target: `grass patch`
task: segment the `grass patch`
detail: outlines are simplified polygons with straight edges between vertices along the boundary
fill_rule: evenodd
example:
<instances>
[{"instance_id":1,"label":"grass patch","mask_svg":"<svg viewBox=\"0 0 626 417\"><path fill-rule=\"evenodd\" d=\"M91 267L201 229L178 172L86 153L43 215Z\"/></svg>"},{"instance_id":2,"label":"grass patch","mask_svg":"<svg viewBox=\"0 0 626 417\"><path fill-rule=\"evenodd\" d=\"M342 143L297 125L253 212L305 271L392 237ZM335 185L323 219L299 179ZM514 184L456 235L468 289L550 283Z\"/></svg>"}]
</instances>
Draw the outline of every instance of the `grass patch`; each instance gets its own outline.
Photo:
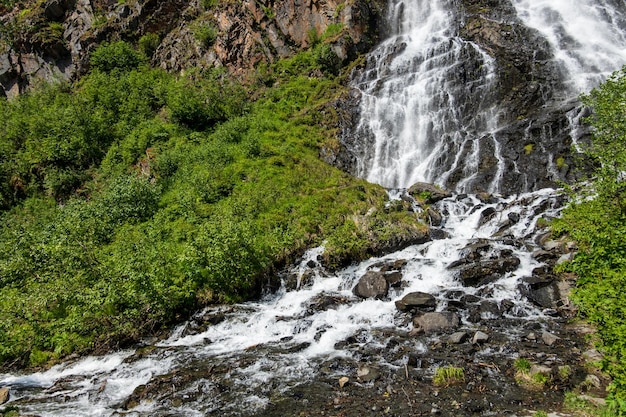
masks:
<instances>
[{"instance_id":1,"label":"grass patch","mask_svg":"<svg viewBox=\"0 0 626 417\"><path fill-rule=\"evenodd\" d=\"M437 386L445 387L456 384L464 382L465 378L464 369L459 367L450 366L446 366L437 368L433 377L433 384Z\"/></svg>"}]
</instances>

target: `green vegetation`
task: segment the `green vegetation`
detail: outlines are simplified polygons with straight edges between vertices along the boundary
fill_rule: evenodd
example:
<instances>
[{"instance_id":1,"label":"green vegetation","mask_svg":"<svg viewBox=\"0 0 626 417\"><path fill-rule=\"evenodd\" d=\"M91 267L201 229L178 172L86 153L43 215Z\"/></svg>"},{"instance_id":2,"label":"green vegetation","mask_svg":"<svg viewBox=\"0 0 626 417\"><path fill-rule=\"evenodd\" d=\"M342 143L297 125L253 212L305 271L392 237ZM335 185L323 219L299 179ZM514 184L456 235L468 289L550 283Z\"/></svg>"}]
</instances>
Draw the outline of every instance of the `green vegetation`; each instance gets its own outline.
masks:
<instances>
[{"instance_id":1,"label":"green vegetation","mask_svg":"<svg viewBox=\"0 0 626 417\"><path fill-rule=\"evenodd\" d=\"M127 344L182 319L204 304L246 299L258 293L261 282L266 282L276 268L294 259L307 248L326 242L325 260L330 266L367 256L374 244L423 228L410 213L385 210L386 194L383 189L352 177L318 160L320 146L332 139L334 114L327 102L337 97L343 88L334 77L312 77L307 74L327 72L311 50L265 68L257 83L248 87L231 82L222 71L191 71L179 77L146 66L144 56L122 42L101 45L92 55L92 71L74 85L48 84L13 101L0 100L0 242L0 362L5 366L46 365L73 352L98 351ZM256 101L250 101L247 90L254 91Z\"/></svg>"},{"instance_id":2,"label":"green vegetation","mask_svg":"<svg viewBox=\"0 0 626 417\"><path fill-rule=\"evenodd\" d=\"M531 363L528 359L524 358L519 358L514 361L514 366L517 371L522 372L529 372L531 368Z\"/></svg>"},{"instance_id":3,"label":"green vegetation","mask_svg":"<svg viewBox=\"0 0 626 417\"><path fill-rule=\"evenodd\" d=\"M433 381L434 385L438 386L442 386L446 387L455 384L460 383L465 381L464 369L462 368L451 366L446 366L437 368L433 377Z\"/></svg>"},{"instance_id":4,"label":"green vegetation","mask_svg":"<svg viewBox=\"0 0 626 417\"><path fill-rule=\"evenodd\" d=\"M218 32L216 28L213 23L207 22L197 22L192 28L194 36L199 43L206 49L212 46L215 42L217 38Z\"/></svg>"},{"instance_id":5,"label":"green vegetation","mask_svg":"<svg viewBox=\"0 0 626 417\"><path fill-rule=\"evenodd\" d=\"M555 233L568 234L578 243L580 251L574 260L563 268L578 274L577 288L572 296L582 312L590 321L596 324L606 358L601 367L614 379L610 388L609 405L614 415L622 416L626 415L626 319L626 212L626 184L624 176L626 169L626 68L617 72L600 87L583 97L583 102L592 108L593 113L589 120L594 129L592 142L582 150L596 166L590 186L577 189L577 199L552 226Z\"/></svg>"}]
</instances>

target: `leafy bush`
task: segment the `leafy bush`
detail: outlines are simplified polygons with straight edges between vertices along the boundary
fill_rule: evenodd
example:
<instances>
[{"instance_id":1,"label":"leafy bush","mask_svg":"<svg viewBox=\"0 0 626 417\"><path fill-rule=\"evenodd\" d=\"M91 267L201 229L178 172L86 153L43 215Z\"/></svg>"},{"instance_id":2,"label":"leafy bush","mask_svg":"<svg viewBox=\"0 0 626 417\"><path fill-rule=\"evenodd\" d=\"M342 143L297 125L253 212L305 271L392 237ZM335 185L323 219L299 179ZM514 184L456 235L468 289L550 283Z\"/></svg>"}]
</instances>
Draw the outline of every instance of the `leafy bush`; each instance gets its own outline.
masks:
<instances>
[{"instance_id":1,"label":"leafy bush","mask_svg":"<svg viewBox=\"0 0 626 417\"><path fill-rule=\"evenodd\" d=\"M144 58L126 42L120 41L109 43L104 43L91 53L90 60L91 67L103 72L110 72L114 70L127 71L136 68L144 62Z\"/></svg>"},{"instance_id":2,"label":"leafy bush","mask_svg":"<svg viewBox=\"0 0 626 417\"><path fill-rule=\"evenodd\" d=\"M154 54L159 45L160 41L159 35L155 33L147 33L140 38L138 42L138 47L140 52L148 58L151 58Z\"/></svg>"},{"instance_id":3,"label":"leafy bush","mask_svg":"<svg viewBox=\"0 0 626 417\"><path fill-rule=\"evenodd\" d=\"M200 22L193 26L193 33L196 39L202 46L206 49L210 48L215 42L217 38L218 32L216 27L212 23L204 22Z\"/></svg>"}]
</instances>

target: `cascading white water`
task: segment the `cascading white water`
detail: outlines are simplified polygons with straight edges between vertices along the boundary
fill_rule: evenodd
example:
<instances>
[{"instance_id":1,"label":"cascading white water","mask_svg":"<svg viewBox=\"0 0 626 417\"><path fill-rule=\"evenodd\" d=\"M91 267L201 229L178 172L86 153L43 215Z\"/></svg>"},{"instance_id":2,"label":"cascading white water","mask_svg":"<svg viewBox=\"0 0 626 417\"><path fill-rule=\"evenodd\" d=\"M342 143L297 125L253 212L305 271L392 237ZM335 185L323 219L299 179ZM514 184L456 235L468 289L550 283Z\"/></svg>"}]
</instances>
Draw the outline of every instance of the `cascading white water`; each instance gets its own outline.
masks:
<instances>
[{"instance_id":1,"label":"cascading white water","mask_svg":"<svg viewBox=\"0 0 626 417\"><path fill-rule=\"evenodd\" d=\"M570 98L596 87L612 73L626 63L626 4L621 0L512 0L519 16L526 25L537 30L548 40L554 51L555 58L564 72L563 77L567 86L566 98Z\"/></svg>"},{"instance_id":2,"label":"cascading white water","mask_svg":"<svg viewBox=\"0 0 626 417\"><path fill-rule=\"evenodd\" d=\"M465 179L469 179L478 172L477 152L479 139L491 136L497 128L497 110L491 97L494 77L494 60L473 43L463 40L458 36L460 21L456 3L450 0L392 0L389 5L388 13L392 36L370 53L366 68L362 74L354 79L352 85L362 92L361 119L356 135L361 137L374 136L374 144L358 151L363 157L358 163L357 173L371 182L378 183L389 188L405 188L418 181L443 183L454 169L462 168ZM462 158L462 150L474 149L473 157Z\"/></svg>"}]
</instances>

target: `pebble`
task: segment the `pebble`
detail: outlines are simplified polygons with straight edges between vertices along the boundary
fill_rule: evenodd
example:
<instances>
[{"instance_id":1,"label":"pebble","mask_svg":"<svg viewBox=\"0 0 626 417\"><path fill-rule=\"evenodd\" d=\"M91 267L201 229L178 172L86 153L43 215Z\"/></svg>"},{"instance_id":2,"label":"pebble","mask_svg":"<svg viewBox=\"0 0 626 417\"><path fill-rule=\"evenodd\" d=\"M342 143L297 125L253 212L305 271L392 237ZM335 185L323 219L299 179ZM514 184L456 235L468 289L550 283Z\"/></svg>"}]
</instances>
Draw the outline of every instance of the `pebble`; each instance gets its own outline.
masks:
<instances>
[{"instance_id":1,"label":"pebble","mask_svg":"<svg viewBox=\"0 0 626 417\"><path fill-rule=\"evenodd\" d=\"M489 335L483 332L479 331L477 331L474 335L472 339L472 343L475 344L483 343L488 341L489 339Z\"/></svg>"}]
</instances>

